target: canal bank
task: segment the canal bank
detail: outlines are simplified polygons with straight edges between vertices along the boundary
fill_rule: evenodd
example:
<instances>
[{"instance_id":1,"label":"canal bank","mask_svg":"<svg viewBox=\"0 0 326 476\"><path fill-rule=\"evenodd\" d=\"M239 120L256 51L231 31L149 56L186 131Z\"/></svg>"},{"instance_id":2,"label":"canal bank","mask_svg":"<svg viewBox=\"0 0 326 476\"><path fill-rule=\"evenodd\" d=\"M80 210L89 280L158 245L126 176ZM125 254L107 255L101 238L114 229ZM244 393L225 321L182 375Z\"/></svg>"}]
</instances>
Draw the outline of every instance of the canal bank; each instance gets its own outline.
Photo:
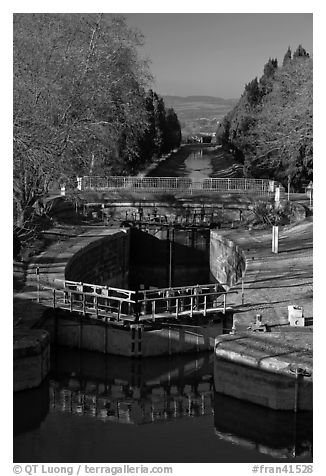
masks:
<instances>
[{"instance_id":1,"label":"canal bank","mask_svg":"<svg viewBox=\"0 0 326 476\"><path fill-rule=\"evenodd\" d=\"M246 256L246 269L243 284L238 282L232 289L239 291L235 296L234 314L232 335L219 336L215 342L215 388L220 393L277 409L312 410L313 356L312 352L313 334L312 282L313 278L313 234L312 217L298 224L280 231L279 250L277 254L271 252L271 233L264 231L231 231L219 232L232 243L236 243ZM289 306L294 306L303 310L304 326L289 326Z\"/></svg>"}]
</instances>

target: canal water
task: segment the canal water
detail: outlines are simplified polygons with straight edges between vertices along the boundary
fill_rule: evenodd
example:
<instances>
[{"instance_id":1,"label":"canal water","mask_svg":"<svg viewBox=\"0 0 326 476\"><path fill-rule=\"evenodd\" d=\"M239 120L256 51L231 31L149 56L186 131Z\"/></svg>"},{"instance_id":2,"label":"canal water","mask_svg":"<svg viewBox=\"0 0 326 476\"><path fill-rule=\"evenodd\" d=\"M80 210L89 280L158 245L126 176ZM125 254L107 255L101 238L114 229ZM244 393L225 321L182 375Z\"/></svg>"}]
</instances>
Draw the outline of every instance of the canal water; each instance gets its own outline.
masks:
<instances>
[{"instance_id":1,"label":"canal water","mask_svg":"<svg viewBox=\"0 0 326 476\"><path fill-rule=\"evenodd\" d=\"M243 176L243 165L236 161L231 153L223 148L210 146L202 147L195 145L186 145L181 148L177 154L158 164L158 166L148 174L149 176L162 177L188 177L196 181L200 181L208 177L219 178L238 178Z\"/></svg>"},{"instance_id":2,"label":"canal water","mask_svg":"<svg viewBox=\"0 0 326 476\"><path fill-rule=\"evenodd\" d=\"M63 348L59 348L52 354L52 369L49 379L38 389L16 393L14 397L14 462L96 462L103 463L146 462L212 462L306 462L311 460L312 432L311 414L286 412L277 412L216 394L213 387L213 353L206 353L137 360Z\"/></svg>"},{"instance_id":3,"label":"canal water","mask_svg":"<svg viewBox=\"0 0 326 476\"><path fill-rule=\"evenodd\" d=\"M39 388L14 394L14 437L13 456L14 462L55 463L141 463L181 463L200 462L209 463L310 462L312 458L312 414L308 413L277 412L215 393L213 381L213 353L203 353L136 360L127 358L57 347L52 349L50 376ZM203 177L222 175L227 170L240 174L239 167L217 150L197 147L170 162L165 163L154 174L169 176L187 175L199 180ZM174 277L177 285L183 285L187 279L205 283L210 279L207 269L209 247L206 235L198 235L195 245L191 235L176 235L177 258L176 264L179 270ZM130 251L133 256L133 278L138 287L151 276L157 286L166 285L168 249L165 241L148 236L142 247ZM155 266L145 262L144 267L135 271L146 255L156 256ZM189 262L192 255L193 269L186 271L185 260ZM163 253L155 247L164 247ZM166 257L160 261L165 252Z\"/></svg>"}]
</instances>

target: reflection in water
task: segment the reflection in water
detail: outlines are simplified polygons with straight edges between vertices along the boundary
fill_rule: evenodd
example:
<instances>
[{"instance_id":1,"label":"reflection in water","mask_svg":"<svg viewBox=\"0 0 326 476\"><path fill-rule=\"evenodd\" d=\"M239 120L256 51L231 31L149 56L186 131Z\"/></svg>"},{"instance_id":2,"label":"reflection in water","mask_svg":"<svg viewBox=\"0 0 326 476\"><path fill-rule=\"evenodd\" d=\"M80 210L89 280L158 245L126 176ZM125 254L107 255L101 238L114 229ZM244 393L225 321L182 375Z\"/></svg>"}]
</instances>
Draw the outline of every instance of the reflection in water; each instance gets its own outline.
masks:
<instances>
[{"instance_id":1,"label":"reflection in water","mask_svg":"<svg viewBox=\"0 0 326 476\"><path fill-rule=\"evenodd\" d=\"M50 383L50 405L51 411L68 412L75 414L92 416L103 421L115 421L121 423L143 424L185 417L196 417L212 413L212 374L208 373L211 369L213 355L208 353L196 356L185 356L145 359L136 362L128 359L94 354L81 353L81 358L74 362L75 352L67 350L70 355L68 359L60 354L55 367L53 378ZM99 370L94 373L89 373L90 365L90 359L93 363L92 368Z\"/></svg>"},{"instance_id":2,"label":"reflection in water","mask_svg":"<svg viewBox=\"0 0 326 476\"><path fill-rule=\"evenodd\" d=\"M156 168L148 174L148 176L171 177L187 177L191 178L195 181L200 181L205 178L212 177L243 177L243 165L236 161L231 153L222 148L192 146L186 146L181 149L180 153L174 155L158 164Z\"/></svg>"},{"instance_id":3,"label":"reflection in water","mask_svg":"<svg viewBox=\"0 0 326 476\"><path fill-rule=\"evenodd\" d=\"M137 360L63 348L58 348L53 356L50 381L32 392L21 392L14 401L17 418L14 445L14 462L21 462L31 459L36 462L116 462L214 462L311 461L312 431L312 417L310 413L299 413L279 412L215 393L213 386L213 353L203 353ZM31 411L40 407L40 412Z\"/></svg>"},{"instance_id":4,"label":"reflection in water","mask_svg":"<svg viewBox=\"0 0 326 476\"><path fill-rule=\"evenodd\" d=\"M214 423L216 434L222 439L244 447L258 451L261 453L284 459L299 457L312 457L312 412L302 412L297 414L287 411L277 411L269 409L265 407L242 401L235 398L215 393L214 404Z\"/></svg>"},{"instance_id":5,"label":"reflection in water","mask_svg":"<svg viewBox=\"0 0 326 476\"><path fill-rule=\"evenodd\" d=\"M210 157L204 154L202 149L194 152L190 154L184 162L183 166L179 168L184 172L184 176L191 178L194 182L203 180L211 175L213 171L213 169Z\"/></svg>"}]
</instances>

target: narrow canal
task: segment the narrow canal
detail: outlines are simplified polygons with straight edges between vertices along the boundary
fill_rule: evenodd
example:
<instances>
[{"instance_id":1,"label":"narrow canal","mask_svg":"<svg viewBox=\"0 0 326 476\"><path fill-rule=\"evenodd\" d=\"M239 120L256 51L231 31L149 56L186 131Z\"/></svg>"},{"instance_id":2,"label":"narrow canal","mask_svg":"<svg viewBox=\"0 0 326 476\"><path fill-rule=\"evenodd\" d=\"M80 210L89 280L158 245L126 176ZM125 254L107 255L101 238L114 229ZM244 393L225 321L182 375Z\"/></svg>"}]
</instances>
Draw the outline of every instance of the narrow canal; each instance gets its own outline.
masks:
<instances>
[{"instance_id":1,"label":"narrow canal","mask_svg":"<svg viewBox=\"0 0 326 476\"><path fill-rule=\"evenodd\" d=\"M158 166L148 174L149 176L168 177L188 177L196 181L209 177L219 177L238 178L243 176L243 165L235 161L233 155L223 148L210 146L186 145L181 148L177 154L173 154L170 158L158 164Z\"/></svg>"},{"instance_id":2,"label":"narrow canal","mask_svg":"<svg viewBox=\"0 0 326 476\"><path fill-rule=\"evenodd\" d=\"M52 353L51 372L48 378L38 389L14 393L14 462L99 463L118 463L138 462L175 463L204 462L208 463L255 462L309 462L312 457L312 413L277 412L215 393L213 380L213 353L207 353L134 360L124 357L111 356L63 348L53 348ZM240 176L241 168L219 149L189 147L159 166L151 175L170 176L189 176L199 179L209 176ZM195 256L194 270L187 270L181 258L179 275L174 277L180 285L187 278L205 283L209 277L207 266L199 265L206 260L208 251L206 237L202 235L194 249L189 248L189 237L182 237L178 245ZM138 285L152 275L157 287L166 281L166 267L158 259L157 268L149 265L133 273L133 278ZM148 252L153 245L148 242L143 250L138 249L139 254Z\"/></svg>"}]
</instances>

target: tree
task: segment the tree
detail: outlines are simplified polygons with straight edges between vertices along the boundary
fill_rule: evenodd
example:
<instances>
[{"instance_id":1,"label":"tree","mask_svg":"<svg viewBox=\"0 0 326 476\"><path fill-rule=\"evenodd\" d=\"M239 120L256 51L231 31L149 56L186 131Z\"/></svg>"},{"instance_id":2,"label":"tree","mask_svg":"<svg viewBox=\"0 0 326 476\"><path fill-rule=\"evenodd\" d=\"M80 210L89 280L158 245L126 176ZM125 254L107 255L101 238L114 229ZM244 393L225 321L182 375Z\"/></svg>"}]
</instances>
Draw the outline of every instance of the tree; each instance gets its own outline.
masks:
<instances>
[{"instance_id":1,"label":"tree","mask_svg":"<svg viewBox=\"0 0 326 476\"><path fill-rule=\"evenodd\" d=\"M154 100L154 94L151 88L146 94L145 100L145 104L147 120L147 125L143 134L139 140L139 145L141 154L145 161L149 160L154 154L155 150L155 145L154 141L155 137L155 123Z\"/></svg>"},{"instance_id":2,"label":"tree","mask_svg":"<svg viewBox=\"0 0 326 476\"><path fill-rule=\"evenodd\" d=\"M273 80L276 70L277 72L278 64L277 59L273 59L269 58L268 62L265 64L262 77L260 79L259 83L261 96L265 95L271 91L273 87Z\"/></svg>"},{"instance_id":3,"label":"tree","mask_svg":"<svg viewBox=\"0 0 326 476\"><path fill-rule=\"evenodd\" d=\"M295 58L284 66L276 75L273 90L266 98L263 108L257 113L255 126L247 136L247 142L256 144L252 155L246 158L246 171L254 175L269 178L275 178L286 184L288 175L291 175L291 182L294 187L300 188L301 184L311 179L313 167L312 161L313 157L312 146L313 134L312 125L312 62L307 56L303 58Z\"/></svg>"},{"instance_id":4,"label":"tree","mask_svg":"<svg viewBox=\"0 0 326 476\"><path fill-rule=\"evenodd\" d=\"M136 145L147 124L144 89L151 79L146 62L139 60L137 50L142 44L142 37L139 32L129 29L123 17L116 17L105 14L14 14L14 197L20 224L28 218L30 209L39 197L43 197L54 180L75 180L77 174L88 174L93 156L93 171L104 170L127 170L139 152Z\"/></svg>"},{"instance_id":5,"label":"tree","mask_svg":"<svg viewBox=\"0 0 326 476\"><path fill-rule=\"evenodd\" d=\"M169 151L180 146L181 140L181 127L177 116L173 108L169 108L166 113L165 122L165 131L164 135L165 139L164 144L164 151Z\"/></svg>"},{"instance_id":6,"label":"tree","mask_svg":"<svg viewBox=\"0 0 326 476\"><path fill-rule=\"evenodd\" d=\"M247 84L246 83L245 90L247 97L248 103L251 105L255 105L259 102L260 98L260 91L258 83L257 76L256 78Z\"/></svg>"},{"instance_id":7,"label":"tree","mask_svg":"<svg viewBox=\"0 0 326 476\"><path fill-rule=\"evenodd\" d=\"M297 48L293 55L293 58L304 57L309 58L309 54L306 51L302 46L301 43Z\"/></svg>"},{"instance_id":8,"label":"tree","mask_svg":"<svg viewBox=\"0 0 326 476\"><path fill-rule=\"evenodd\" d=\"M285 66L290 60L291 62L292 53L290 47L291 46L289 46L287 51L284 56L282 65Z\"/></svg>"},{"instance_id":9,"label":"tree","mask_svg":"<svg viewBox=\"0 0 326 476\"><path fill-rule=\"evenodd\" d=\"M155 125L154 148L156 156L160 156L164 150L164 144L165 136L164 138L165 124L165 109L164 100L155 93L153 95L154 119Z\"/></svg>"},{"instance_id":10,"label":"tree","mask_svg":"<svg viewBox=\"0 0 326 476\"><path fill-rule=\"evenodd\" d=\"M312 60L302 47L298 47L296 55L290 60L291 53L288 49L287 59L282 67L278 69L276 60L269 60L264 69L264 73L257 86L256 79L246 85L244 93L234 108L223 120L217 132L217 140L228 147L239 159L244 161L244 171L247 176L276 179L286 185L288 174L291 178L291 183L295 188L300 189L304 183L312 179L313 166L312 93Z\"/></svg>"}]
</instances>

